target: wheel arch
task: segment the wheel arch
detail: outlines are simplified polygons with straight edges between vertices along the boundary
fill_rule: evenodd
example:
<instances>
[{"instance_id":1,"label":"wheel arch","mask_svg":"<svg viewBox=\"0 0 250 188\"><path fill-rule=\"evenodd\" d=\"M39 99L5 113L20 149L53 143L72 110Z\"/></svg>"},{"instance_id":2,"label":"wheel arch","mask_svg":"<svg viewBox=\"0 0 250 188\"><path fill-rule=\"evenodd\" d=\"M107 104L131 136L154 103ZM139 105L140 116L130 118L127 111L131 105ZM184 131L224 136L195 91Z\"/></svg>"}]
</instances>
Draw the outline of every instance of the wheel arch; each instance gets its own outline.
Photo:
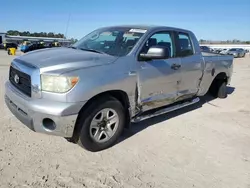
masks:
<instances>
[{"instance_id":1,"label":"wheel arch","mask_svg":"<svg viewBox=\"0 0 250 188\"><path fill-rule=\"evenodd\" d=\"M228 78L228 77L226 73L227 72L221 72L217 74L213 80L213 82L211 84L215 81L221 80L226 81L227 84Z\"/></svg>"},{"instance_id":2,"label":"wheel arch","mask_svg":"<svg viewBox=\"0 0 250 188\"><path fill-rule=\"evenodd\" d=\"M224 71L218 72L215 69L214 74L213 76L211 71L211 74L210 72L205 74L204 75L202 78L200 85L200 87L199 91L197 95L199 96L203 96L208 93L213 84L219 80L225 80L227 84L230 80L229 78L230 74L226 71Z\"/></svg>"},{"instance_id":3,"label":"wheel arch","mask_svg":"<svg viewBox=\"0 0 250 188\"><path fill-rule=\"evenodd\" d=\"M225 72L221 72L219 73L215 76L208 89L208 90L210 93L214 93L217 89L220 84L224 82L227 84L228 82L228 77L226 73Z\"/></svg>"},{"instance_id":4,"label":"wheel arch","mask_svg":"<svg viewBox=\"0 0 250 188\"><path fill-rule=\"evenodd\" d=\"M113 97L119 101L120 101L123 106L125 110L125 118L126 116L125 128L130 128L131 115L130 110L130 103L128 95L125 91L121 90L111 90L107 91L97 94L88 100L86 104L84 104L84 105L79 112L78 115L74 129L73 135L72 138L68 139L70 140L68 141L77 142L78 138L79 138L79 134L81 130L81 125L77 122L79 122L80 115L84 114L86 109L91 105L93 101L98 99L102 97L109 96Z\"/></svg>"}]
</instances>

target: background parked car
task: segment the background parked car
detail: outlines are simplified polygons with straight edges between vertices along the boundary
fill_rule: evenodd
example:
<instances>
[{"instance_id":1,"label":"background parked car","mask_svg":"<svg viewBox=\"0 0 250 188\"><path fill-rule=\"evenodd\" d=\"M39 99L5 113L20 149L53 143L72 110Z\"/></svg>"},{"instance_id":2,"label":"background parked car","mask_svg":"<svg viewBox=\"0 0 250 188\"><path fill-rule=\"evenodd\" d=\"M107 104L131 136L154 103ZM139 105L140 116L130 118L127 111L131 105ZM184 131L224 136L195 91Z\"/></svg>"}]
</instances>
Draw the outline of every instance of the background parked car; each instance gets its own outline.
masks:
<instances>
[{"instance_id":1,"label":"background parked car","mask_svg":"<svg viewBox=\"0 0 250 188\"><path fill-rule=\"evenodd\" d=\"M16 48L16 50L18 45L15 43L11 42L7 42L3 44L5 50L7 50L9 48Z\"/></svg>"},{"instance_id":2,"label":"background parked car","mask_svg":"<svg viewBox=\"0 0 250 188\"><path fill-rule=\"evenodd\" d=\"M201 51L204 52L212 52L212 49L207 46L200 46Z\"/></svg>"},{"instance_id":3,"label":"background parked car","mask_svg":"<svg viewBox=\"0 0 250 188\"><path fill-rule=\"evenodd\" d=\"M4 45L2 44L0 44L0 49L4 49Z\"/></svg>"},{"instance_id":4,"label":"background parked car","mask_svg":"<svg viewBox=\"0 0 250 188\"><path fill-rule=\"evenodd\" d=\"M219 53L224 55L228 54L228 49L224 49Z\"/></svg>"},{"instance_id":5,"label":"background parked car","mask_svg":"<svg viewBox=\"0 0 250 188\"><path fill-rule=\"evenodd\" d=\"M33 43L28 45L27 46L25 49L21 50L25 53L36 50L45 48L47 47L43 44L37 43Z\"/></svg>"},{"instance_id":6,"label":"background parked car","mask_svg":"<svg viewBox=\"0 0 250 188\"><path fill-rule=\"evenodd\" d=\"M215 49L215 53L219 53L218 54L224 49Z\"/></svg>"},{"instance_id":7,"label":"background parked car","mask_svg":"<svg viewBox=\"0 0 250 188\"><path fill-rule=\"evenodd\" d=\"M240 57L245 57L245 50L241 48L233 48L229 50L228 50L227 54L229 55L233 55L235 58Z\"/></svg>"}]
</instances>

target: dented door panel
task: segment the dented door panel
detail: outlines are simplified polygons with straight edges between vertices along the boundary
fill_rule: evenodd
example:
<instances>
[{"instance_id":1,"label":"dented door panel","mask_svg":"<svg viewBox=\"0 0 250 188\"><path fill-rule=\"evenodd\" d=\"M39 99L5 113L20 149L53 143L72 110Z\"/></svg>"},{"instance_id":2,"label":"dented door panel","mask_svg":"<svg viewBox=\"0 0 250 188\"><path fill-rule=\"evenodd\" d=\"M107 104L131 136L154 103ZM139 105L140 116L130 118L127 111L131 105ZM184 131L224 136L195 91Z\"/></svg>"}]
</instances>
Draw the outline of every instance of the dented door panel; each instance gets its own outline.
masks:
<instances>
[{"instance_id":1,"label":"dented door panel","mask_svg":"<svg viewBox=\"0 0 250 188\"><path fill-rule=\"evenodd\" d=\"M138 79L140 90L140 95L141 103L143 107L143 110L147 110L170 104L176 101L177 93L177 85L181 79L180 70L175 70L170 67L174 64L180 64L180 58L172 58L174 59L160 60L155 60L147 62L139 62L139 69L138 73L139 79Z\"/></svg>"}]
</instances>

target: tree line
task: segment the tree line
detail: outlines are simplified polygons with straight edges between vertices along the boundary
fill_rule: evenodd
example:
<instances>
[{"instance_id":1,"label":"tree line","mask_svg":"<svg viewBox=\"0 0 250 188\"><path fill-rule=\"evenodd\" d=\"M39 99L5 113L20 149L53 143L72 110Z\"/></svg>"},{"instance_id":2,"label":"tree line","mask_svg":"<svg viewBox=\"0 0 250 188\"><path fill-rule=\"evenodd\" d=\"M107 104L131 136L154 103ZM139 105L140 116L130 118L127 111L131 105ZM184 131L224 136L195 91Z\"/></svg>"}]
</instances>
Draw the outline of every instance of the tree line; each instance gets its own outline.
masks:
<instances>
[{"instance_id":1,"label":"tree line","mask_svg":"<svg viewBox=\"0 0 250 188\"><path fill-rule=\"evenodd\" d=\"M220 41L215 41L200 39L199 42L201 44L250 44L250 41L243 41L235 39L234 40Z\"/></svg>"},{"instance_id":2,"label":"tree line","mask_svg":"<svg viewBox=\"0 0 250 188\"><path fill-rule=\"evenodd\" d=\"M58 33L48 32L37 32L31 33L33 32L25 31L21 32L16 30L9 30L8 32L7 30L7 35L18 36L25 36L38 37L42 37L57 38L67 38L63 35L65 34Z\"/></svg>"}]
</instances>

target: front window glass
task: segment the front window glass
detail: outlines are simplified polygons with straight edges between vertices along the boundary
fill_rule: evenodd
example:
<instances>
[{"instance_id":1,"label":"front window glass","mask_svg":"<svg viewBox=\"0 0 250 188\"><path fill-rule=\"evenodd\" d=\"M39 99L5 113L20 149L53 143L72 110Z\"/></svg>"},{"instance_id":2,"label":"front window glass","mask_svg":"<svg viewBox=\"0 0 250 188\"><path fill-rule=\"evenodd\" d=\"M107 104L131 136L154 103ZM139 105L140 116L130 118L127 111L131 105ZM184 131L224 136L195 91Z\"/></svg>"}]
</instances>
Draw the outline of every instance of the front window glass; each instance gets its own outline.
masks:
<instances>
[{"instance_id":1,"label":"front window glass","mask_svg":"<svg viewBox=\"0 0 250 188\"><path fill-rule=\"evenodd\" d=\"M122 27L123 28L111 27L113 28L109 28L99 29L94 31L83 38L73 45L72 47L83 50L96 52L108 54L114 56L124 56L128 54L146 31L147 30L139 29L128 28Z\"/></svg>"},{"instance_id":2,"label":"front window glass","mask_svg":"<svg viewBox=\"0 0 250 188\"><path fill-rule=\"evenodd\" d=\"M174 57L175 53L175 50L173 41L173 37L170 32L158 32L154 34L146 41L146 42L143 47L142 52L143 53L147 53L149 49L150 48L154 46L159 46L168 48L170 55L171 58Z\"/></svg>"}]
</instances>

